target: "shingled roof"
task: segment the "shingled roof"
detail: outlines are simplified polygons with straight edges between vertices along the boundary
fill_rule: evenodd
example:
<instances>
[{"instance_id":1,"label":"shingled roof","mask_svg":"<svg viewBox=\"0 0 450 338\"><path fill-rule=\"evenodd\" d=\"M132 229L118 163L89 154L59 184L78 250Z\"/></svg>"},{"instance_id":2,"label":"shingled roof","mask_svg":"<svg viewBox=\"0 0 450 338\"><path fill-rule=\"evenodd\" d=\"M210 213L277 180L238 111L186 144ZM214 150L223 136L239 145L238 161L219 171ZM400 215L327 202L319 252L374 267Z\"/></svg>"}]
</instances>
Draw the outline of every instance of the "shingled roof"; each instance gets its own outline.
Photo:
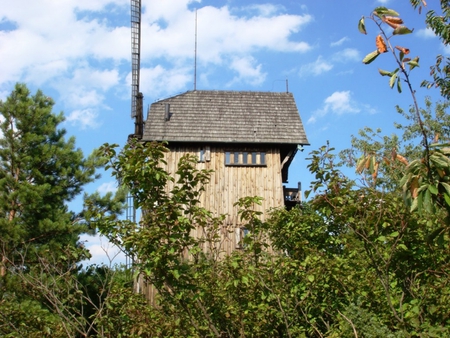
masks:
<instances>
[{"instance_id":1,"label":"shingled roof","mask_svg":"<svg viewBox=\"0 0 450 338\"><path fill-rule=\"evenodd\" d=\"M150 108L143 135L143 141L196 142L225 143L255 143L300 144L309 145L299 114L295 101L291 93L287 93L236 91L195 91L188 91L188 92L153 103ZM170 103L170 119L166 119L166 105Z\"/></svg>"}]
</instances>

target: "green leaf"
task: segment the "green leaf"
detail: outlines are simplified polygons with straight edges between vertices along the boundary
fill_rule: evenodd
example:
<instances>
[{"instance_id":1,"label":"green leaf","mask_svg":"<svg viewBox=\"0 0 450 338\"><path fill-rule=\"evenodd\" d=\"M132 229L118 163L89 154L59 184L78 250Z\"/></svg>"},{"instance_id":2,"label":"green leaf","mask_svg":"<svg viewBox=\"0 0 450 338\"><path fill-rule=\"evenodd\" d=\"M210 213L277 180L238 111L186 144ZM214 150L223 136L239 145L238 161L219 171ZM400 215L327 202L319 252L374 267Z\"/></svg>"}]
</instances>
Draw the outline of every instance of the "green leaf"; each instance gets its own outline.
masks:
<instances>
[{"instance_id":1,"label":"green leaf","mask_svg":"<svg viewBox=\"0 0 450 338\"><path fill-rule=\"evenodd\" d=\"M315 278L315 276L313 275L308 275L307 278L311 283L314 282Z\"/></svg>"},{"instance_id":2,"label":"green leaf","mask_svg":"<svg viewBox=\"0 0 450 338\"><path fill-rule=\"evenodd\" d=\"M415 57L415 58L408 62L408 63L410 70L414 69L415 67L419 67L419 57Z\"/></svg>"},{"instance_id":3,"label":"green leaf","mask_svg":"<svg viewBox=\"0 0 450 338\"><path fill-rule=\"evenodd\" d=\"M386 8L387 7L378 7L374 9L374 14L380 17L384 15L395 16L399 16L399 13L394 10Z\"/></svg>"},{"instance_id":4,"label":"green leaf","mask_svg":"<svg viewBox=\"0 0 450 338\"><path fill-rule=\"evenodd\" d=\"M416 210L418 210L419 204L418 206L419 199L417 198L415 198L412 203L411 206L410 211L412 212Z\"/></svg>"},{"instance_id":5,"label":"green leaf","mask_svg":"<svg viewBox=\"0 0 450 338\"><path fill-rule=\"evenodd\" d=\"M448 183L444 182L440 182L440 183L444 188L446 191L446 192L450 197L450 185Z\"/></svg>"},{"instance_id":6,"label":"green leaf","mask_svg":"<svg viewBox=\"0 0 450 338\"><path fill-rule=\"evenodd\" d=\"M391 89L392 88L393 88L394 85L396 80L397 80L397 73L395 73L391 76L389 84Z\"/></svg>"},{"instance_id":7,"label":"green leaf","mask_svg":"<svg viewBox=\"0 0 450 338\"><path fill-rule=\"evenodd\" d=\"M370 53L365 56L362 62L365 64L369 64L375 60L380 54L378 51L379 50L376 50Z\"/></svg>"},{"instance_id":8,"label":"green leaf","mask_svg":"<svg viewBox=\"0 0 450 338\"><path fill-rule=\"evenodd\" d=\"M311 192L311 190L307 190L304 192L305 198L306 200L309 196Z\"/></svg>"},{"instance_id":9,"label":"green leaf","mask_svg":"<svg viewBox=\"0 0 450 338\"><path fill-rule=\"evenodd\" d=\"M404 26L400 26L395 29L394 28L393 34L396 35L403 35L412 33L413 31L408 28Z\"/></svg>"},{"instance_id":10,"label":"green leaf","mask_svg":"<svg viewBox=\"0 0 450 338\"><path fill-rule=\"evenodd\" d=\"M397 89L400 94L402 91L401 84L401 80L399 77L397 80Z\"/></svg>"},{"instance_id":11,"label":"green leaf","mask_svg":"<svg viewBox=\"0 0 450 338\"><path fill-rule=\"evenodd\" d=\"M243 283L248 286L248 281L249 283L248 277L244 276L242 276L242 283Z\"/></svg>"},{"instance_id":12,"label":"green leaf","mask_svg":"<svg viewBox=\"0 0 450 338\"><path fill-rule=\"evenodd\" d=\"M430 160L437 168L442 169L446 169L450 165L449 160L447 157L437 152L430 156Z\"/></svg>"},{"instance_id":13,"label":"green leaf","mask_svg":"<svg viewBox=\"0 0 450 338\"><path fill-rule=\"evenodd\" d=\"M392 76L392 72L386 71L387 70L378 69L379 73L383 76Z\"/></svg>"},{"instance_id":14,"label":"green leaf","mask_svg":"<svg viewBox=\"0 0 450 338\"><path fill-rule=\"evenodd\" d=\"M404 250L408 250L408 249L405 244L402 243L398 245L398 248L400 248Z\"/></svg>"},{"instance_id":15,"label":"green leaf","mask_svg":"<svg viewBox=\"0 0 450 338\"><path fill-rule=\"evenodd\" d=\"M428 188L433 195L437 195L438 194L438 190L437 187L433 186L434 185L429 185Z\"/></svg>"},{"instance_id":16,"label":"green leaf","mask_svg":"<svg viewBox=\"0 0 450 338\"><path fill-rule=\"evenodd\" d=\"M425 190L425 191L423 203L426 210L431 210L432 206L432 202L431 193L430 189L429 189Z\"/></svg>"},{"instance_id":17,"label":"green leaf","mask_svg":"<svg viewBox=\"0 0 450 338\"><path fill-rule=\"evenodd\" d=\"M446 193L444 193L444 199L447 205L450 206L450 196Z\"/></svg>"},{"instance_id":18,"label":"green leaf","mask_svg":"<svg viewBox=\"0 0 450 338\"><path fill-rule=\"evenodd\" d=\"M367 34L365 27L365 23L364 16L359 20L358 25L358 30L363 34Z\"/></svg>"}]
</instances>

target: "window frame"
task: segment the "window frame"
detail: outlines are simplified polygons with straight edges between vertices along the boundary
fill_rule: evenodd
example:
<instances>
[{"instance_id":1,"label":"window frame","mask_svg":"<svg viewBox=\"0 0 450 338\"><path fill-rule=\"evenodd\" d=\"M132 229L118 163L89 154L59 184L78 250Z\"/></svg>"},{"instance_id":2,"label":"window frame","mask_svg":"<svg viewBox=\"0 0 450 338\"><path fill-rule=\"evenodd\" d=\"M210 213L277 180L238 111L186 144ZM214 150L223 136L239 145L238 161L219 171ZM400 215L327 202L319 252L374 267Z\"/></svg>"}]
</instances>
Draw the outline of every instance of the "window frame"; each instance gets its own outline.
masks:
<instances>
[{"instance_id":1,"label":"window frame","mask_svg":"<svg viewBox=\"0 0 450 338\"><path fill-rule=\"evenodd\" d=\"M224 150L224 160L225 166L234 167L232 166L240 167L244 166L245 167L267 167L267 151L263 150L257 150L251 149L253 150L241 149L237 150L233 149L231 150Z\"/></svg>"},{"instance_id":2,"label":"window frame","mask_svg":"<svg viewBox=\"0 0 450 338\"><path fill-rule=\"evenodd\" d=\"M210 162L210 156L211 158L210 151L210 146L200 146L199 150L198 151L198 163L201 163Z\"/></svg>"}]
</instances>

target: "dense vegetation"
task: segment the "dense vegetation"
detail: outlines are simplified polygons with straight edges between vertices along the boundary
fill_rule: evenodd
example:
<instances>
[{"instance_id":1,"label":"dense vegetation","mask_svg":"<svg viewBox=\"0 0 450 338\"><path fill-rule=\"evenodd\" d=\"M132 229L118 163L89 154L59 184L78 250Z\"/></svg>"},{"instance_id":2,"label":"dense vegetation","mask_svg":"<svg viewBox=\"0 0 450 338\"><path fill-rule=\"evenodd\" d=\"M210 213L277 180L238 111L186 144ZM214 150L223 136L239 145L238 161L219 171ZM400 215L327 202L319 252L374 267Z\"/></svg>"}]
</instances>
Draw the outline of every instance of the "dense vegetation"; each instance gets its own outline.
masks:
<instances>
[{"instance_id":1,"label":"dense vegetation","mask_svg":"<svg viewBox=\"0 0 450 338\"><path fill-rule=\"evenodd\" d=\"M240 216L250 233L244 239L244 249L222 258L217 243L222 219L198 206L198 198L209 178L209 172L196 169L196 159L188 156L181 160L175 175L169 175L160 165L167 150L163 144L143 144L131 141L120 152L115 145L105 144L87 160L58 126L63 116L51 113L53 102L39 91L32 97L24 85L19 84L5 102L0 103L2 137L0 141L0 206L4 215L0 222L1 269L0 284L0 335L7 337L441 337L450 336L450 122L447 112L449 102L426 102L420 109L408 74L418 65L418 59L408 58L407 48L391 48L391 40L409 32L395 11L380 7L359 22L359 31L367 34L366 24L370 19L382 33L377 38L376 50L365 57L365 63L371 63L382 54L390 51L396 64L394 71L380 71L381 75L389 77L389 85L401 91L404 83L410 92L413 104L408 110L397 109L407 124L398 124L399 135L383 136L379 130L365 129L351 139L352 147L337 154L328 144L311 153L308 166L315 178L308 193L309 200L291 211L280 209L270 211L270 218L264 223L253 207L261 201L257 196L239 200ZM134 198L135 206L144 211L139 224L118 218L123 195L85 196L84 210L79 215L69 211L65 204L80 193L83 186L95 179L95 170L104 164ZM91 266L83 269L78 263L89 255L78 241L78 235L98 230L136 259L131 271L120 267ZM444 42L448 42L448 2L442 1L444 17L429 11L426 22ZM158 291L152 305L133 290L133 279L138 276ZM448 75L437 62L433 80L447 99ZM342 165L355 167L357 178L346 177L341 171ZM203 227L205 238L194 238L189 234L194 227ZM395 31L394 35L386 33L388 25ZM170 181L174 187L170 192L165 189ZM417 9L424 1L412 1ZM266 250L269 242L274 250Z\"/></svg>"}]
</instances>

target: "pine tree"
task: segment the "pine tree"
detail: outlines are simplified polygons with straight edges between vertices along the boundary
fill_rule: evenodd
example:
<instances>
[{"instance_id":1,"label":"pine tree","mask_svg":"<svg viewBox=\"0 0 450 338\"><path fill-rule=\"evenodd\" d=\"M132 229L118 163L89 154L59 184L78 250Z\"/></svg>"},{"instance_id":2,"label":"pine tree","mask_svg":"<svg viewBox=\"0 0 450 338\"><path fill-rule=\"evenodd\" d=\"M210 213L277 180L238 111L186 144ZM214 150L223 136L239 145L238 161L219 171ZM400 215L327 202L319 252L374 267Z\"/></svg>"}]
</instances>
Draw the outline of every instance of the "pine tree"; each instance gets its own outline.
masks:
<instances>
[{"instance_id":1,"label":"pine tree","mask_svg":"<svg viewBox=\"0 0 450 338\"><path fill-rule=\"evenodd\" d=\"M52 111L55 102L39 90L33 96L24 84L17 84L11 94L4 102L0 101L0 214L0 245L2 258L0 276L5 275L9 265L21 266L25 269L29 268L45 255L57 255L68 246L76 246L79 234L83 231L83 226L75 222L73 213L68 210L67 203L82 192L83 186L95 179L95 162L93 158L85 158L81 150L75 148L75 138L65 138L66 131L58 127L64 120L62 113L56 115Z\"/></svg>"}]
</instances>

